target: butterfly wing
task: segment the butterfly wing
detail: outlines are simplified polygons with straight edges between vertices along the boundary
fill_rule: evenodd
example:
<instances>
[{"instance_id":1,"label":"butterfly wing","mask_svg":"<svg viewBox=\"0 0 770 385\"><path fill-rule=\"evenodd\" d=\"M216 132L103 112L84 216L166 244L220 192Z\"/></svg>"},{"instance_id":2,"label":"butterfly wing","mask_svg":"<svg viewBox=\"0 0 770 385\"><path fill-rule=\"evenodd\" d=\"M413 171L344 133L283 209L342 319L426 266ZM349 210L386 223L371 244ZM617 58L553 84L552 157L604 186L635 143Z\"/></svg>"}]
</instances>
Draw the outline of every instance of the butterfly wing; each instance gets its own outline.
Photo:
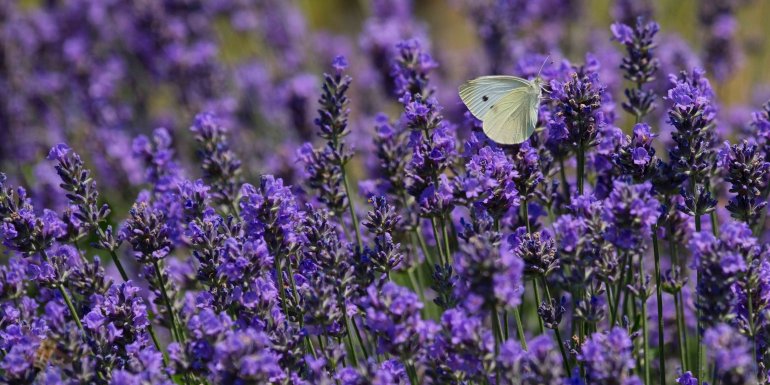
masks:
<instances>
[{"instance_id":1,"label":"butterfly wing","mask_svg":"<svg viewBox=\"0 0 770 385\"><path fill-rule=\"evenodd\" d=\"M534 132L537 121L537 117L539 101L539 93L533 93L529 88L517 88L502 97L493 105L488 109L490 110L483 121L483 129L485 134L494 141L501 144L516 144L521 143L528 139Z\"/></svg>"},{"instance_id":2,"label":"butterfly wing","mask_svg":"<svg viewBox=\"0 0 770 385\"><path fill-rule=\"evenodd\" d=\"M512 76L483 76L464 83L459 87L459 93L462 100L474 116L480 120L484 120L487 115L498 102L512 91L518 89L526 89L531 86L531 82L524 79Z\"/></svg>"}]
</instances>

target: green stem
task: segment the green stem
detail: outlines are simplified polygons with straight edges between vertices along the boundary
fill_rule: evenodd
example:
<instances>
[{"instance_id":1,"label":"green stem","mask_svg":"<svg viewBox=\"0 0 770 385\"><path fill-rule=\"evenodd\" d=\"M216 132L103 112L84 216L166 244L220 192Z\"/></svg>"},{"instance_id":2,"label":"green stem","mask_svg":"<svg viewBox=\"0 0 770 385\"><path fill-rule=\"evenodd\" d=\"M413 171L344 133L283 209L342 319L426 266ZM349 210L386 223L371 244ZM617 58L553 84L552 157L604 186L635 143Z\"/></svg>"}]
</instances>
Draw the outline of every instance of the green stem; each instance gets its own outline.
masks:
<instances>
[{"instance_id":1,"label":"green stem","mask_svg":"<svg viewBox=\"0 0 770 385\"><path fill-rule=\"evenodd\" d=\"M114 250L109 250L110 255L124 282L129 280L128 276L120 260ZM105 239L106 235L102 229L96 223L95 226L97 229L98 235L100 239Z\"/></svg>"},{"instance_id":2,"label":"green stem","mask_svg":"<svg viewBox=\"0 0 770 385\"><path fill-rule=\"evenodd\" d=\"M167 293L165 285L165 281L162 274L158 260L154 260L153 264L160 288L162 298L166 306L167 310L169 314L170 328L174 337L177 342L182 342L182 335L176 320L175 314L170 298Z\"/></svg>"},{"instance_id":3,"label":"green stem","mask_svg":"<svg viewBox=\"0 0 770 385\"><path fill-rule=\"evenodd\" d=\"M555 336L557 340L562 357L564 365L565 365L566 373L571 373L571 366L569 356L567 355L563 340L561 336L558 323L554 329ZM547 280L545 274L540 276L546 297L547 302L550 304L552 303L552 299L550 291L548 287Z\"/></svg>"},{"instance_id":4,"label":"green stem","mask_svg":"<svg viewBox=\"0 0 770 385\"><path fill-rule=\"evenodd\" d=\"M67 306L72 317L80 331L85 335L85 331L82 324L78 314L72 302L70 297L62 283L58 283L56 286ZM45 249L41 249L40 254L43 260L47 262L49 258ZM58 273L55 273L58 282Z\"/></svg>"},{"instance_id":5,"label":"green stem","mask_svg":"<svg viewBox=\"0 0 770 385\"><path fill-rule=\"evenodd\" d=\"M644 367L644 374L645 384L651 384L650 379L651 378L650 371L650 364L651 358L649 344L649 329L647 323L647 311L646 300L643 300L641 304L642 329L643 335ZM644 279L640 269L640 281ZM641 260L640 262L640 267L641 269ZM662 335L662 328L660 333Z\"/></svg>"},{"instance_id":6,"label":"green stem","mask_svg":"<svg viewBox=\"0 0 770 385\"><path fill-rule=\"evenodd\" d=\"M577 158L577 170L578 194L582 196L584 191L584 174L585 160L584 147L582 143L579 143L577 150L578 151Z\"/></svg>"},{"instance_id":7,"label":"green stem","mask_svg":"<svg viewBox=\"0 0 770 385\"><path fill-rule=\"evenodd\" d=\"M655 268L656 292L658 319L658 350L660 373L660 384L665 384L665 379L666 373L665 366L664 345L664 331L663 308L662 290L660 264L660 260L659 247L657 235L657 226L653 228L652 234Z\"/></svg>"},{"instance_id":8,"label":"green stem","mask_svg":"<svg viewBox=\"0 0 770 385\"><path fill-rule=\"evenodd\" d=\"M674 294L675 305L676 311L677 330L680 349L680 358L682 365L682 371L685 372L689 367L687 357L687 352L688 348L687 344L686 331L684 321L684 313L682 305L681 295L681 291L679 291Z\"/></svg>"},{"instance_id":9,"label":"green stem","mask_svg":"<svg viewBox=\"0 0 770 385\"><path fill-rule=\"evenodd\" d=\"M68 293L67 293L65 288L60 284L57 287L63 298L75 322L82 333L85 334L85 331L82 324L80 319L70 298Z\"/></svg>"},{"instance_id":10,"label":"green stem","mask_svg":"<svg viewBox=\"0 0 770 385\"><path fill-rule=\"evenodd\" d=\"M526 351L528 350L526 339L520 314L518 307L513 307L513 313L517 328L517 331L521 345L522 349Z\"/></svg>"},{"instance_id":11,"label":"green stem","mask_svg":"<svg viewBox=\"0 0 770 385\"><path fill-rule=\"evenodd\" d=\"M350 318L352 319L350 320L358 340L361 346L362 352L363 352L366 359L368 360L369 356L364 339L363 339L359 329L356 322L354 318Z\"/></svg>"},{"instance_id":12,"label":"green stem","mask_svg":"<svg viewBox=\"0 0 770 385\"><path fill-rule=\"evenodd\" d=\"M537 283L537 281L533 279L532 282L536 304L536 309L540 306L541 302L539 290ZM544 324L542 318L538 315L537 320L538 318L538 323L540 335L545 333L545 329Z\"/></svg>"},{"instance_id":13,"label":"green stem","mask_svg":"<svg viewBox=\"0 0 770 385\"><path fill-rule=\"evenodd\" d=\"M343 179L344 186L348 200L348 206L349 210L352 220L358 247L359 250L363 250L363 243L360 232L358 219L355 212L355 208L352 196L350 192L351 190L349 180L346 173L344 163L340 166Z\"/></svg>"},{"instance_id":14,"label":"green stem","mask_svg":"<svg viewBox=\"0 0 770 385\"><path fill-rule=\"evenodd\" d=\"M566 204L569 205L571 200L571 196L570 187L567 181L565 168L563 159L559 159L560 171L560 177L564 192L564 196Z\"/></svg>"},{"instance_id":15,"label":"green stem","mask_svg":"<svg viewBox=\"0 0 770 385\"><path fill-rule=\"evenodd\" d=\"M347 330L346 334L349 346L349 349L351 353L352 366L357 367L358 365L358 360L355 345L352 338L350 331L351 330L348 318L345 310L343 306L342 313L343 321L346 326ZM362 341L360 345L363 345Z\"/></svg>"},{"instance_id":16,"label":"green stem","mask_svg":"<svg viewBox=\"0 0 770 385\"><path fill-rule=\"evenodd\" d=\"M443 250L442 243L437 226L436 219L432 217L431 219L431 223L437 250L438 250L440 258L440 262L444 265L448 264L448 260Z\"/></svg>"}]
</instances>

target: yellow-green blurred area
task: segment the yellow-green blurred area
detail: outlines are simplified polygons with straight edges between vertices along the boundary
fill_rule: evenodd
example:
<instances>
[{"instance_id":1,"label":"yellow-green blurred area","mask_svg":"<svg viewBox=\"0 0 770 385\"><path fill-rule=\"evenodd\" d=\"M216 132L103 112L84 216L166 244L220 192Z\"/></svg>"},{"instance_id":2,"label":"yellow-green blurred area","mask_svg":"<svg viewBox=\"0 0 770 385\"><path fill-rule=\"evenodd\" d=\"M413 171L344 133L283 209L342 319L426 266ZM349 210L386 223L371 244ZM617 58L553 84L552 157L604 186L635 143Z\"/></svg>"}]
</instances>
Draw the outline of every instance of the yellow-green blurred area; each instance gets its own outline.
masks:
<instances>
[{"instance_id":1,"label":"yellow-green blurred area","mask_svg":"<svg viewBox=\"0 0 770 385\"><path fill-rule=\"evenodd\" d=\"M742 66L723 84L713 82L722 104L732 105L750 102L755 85L770 83L770 1L764 0L736 1L738 25L737 29L738 43L743 53ZM462 52L479 43L473 23L464 12L459 0L415 0L415 15L426 23L432 40L433 51L448 50ZM364 0L298 0L299 4L303 10L311 30L327 30L348 34L357 34L361 29L361 23L369 12L369 3ZM690 44L694 52L701 52L703 43L702 27L698 21L698 7L708 0L658 0L653 2L655 20L660 24L662 34L677 33ZM571 44L581 45L580 37L586 35L589 30L604 29L610 37L609 28L613 20L611 11L615 0L582 0L577 8L580 12L574 16L576 26L570 31ZM575 49L568 59L582 60L582 53ZM451 63L442 63L442 67L449 67Z\"/></svg>"}]
</instances>

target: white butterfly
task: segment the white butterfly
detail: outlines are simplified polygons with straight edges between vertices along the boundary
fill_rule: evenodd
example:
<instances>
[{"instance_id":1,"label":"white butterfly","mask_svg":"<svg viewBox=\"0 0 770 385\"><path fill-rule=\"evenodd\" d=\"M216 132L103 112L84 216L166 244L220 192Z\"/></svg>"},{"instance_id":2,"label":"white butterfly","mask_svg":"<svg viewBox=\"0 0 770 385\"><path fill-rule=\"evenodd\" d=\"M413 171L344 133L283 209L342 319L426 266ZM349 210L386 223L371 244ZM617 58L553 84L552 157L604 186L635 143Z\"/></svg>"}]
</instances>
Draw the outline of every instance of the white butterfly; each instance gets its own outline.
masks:
<instances>
[{"instance_id":1,"label":"white butterfly","mask_svg":"<svg viewBox=\"0 0 770 385\"><path fill-rule=\"evenodd\" d=\"M474 116L483 122L483 132L494 141L501 144L516 144L524 142L534 133L538 118L538 110L541 98L541 80L537 76L532 82L522 78L511 76L483 76L463 83L459 88L459 95L465 104Z\"/></svg>"}]
</instances>

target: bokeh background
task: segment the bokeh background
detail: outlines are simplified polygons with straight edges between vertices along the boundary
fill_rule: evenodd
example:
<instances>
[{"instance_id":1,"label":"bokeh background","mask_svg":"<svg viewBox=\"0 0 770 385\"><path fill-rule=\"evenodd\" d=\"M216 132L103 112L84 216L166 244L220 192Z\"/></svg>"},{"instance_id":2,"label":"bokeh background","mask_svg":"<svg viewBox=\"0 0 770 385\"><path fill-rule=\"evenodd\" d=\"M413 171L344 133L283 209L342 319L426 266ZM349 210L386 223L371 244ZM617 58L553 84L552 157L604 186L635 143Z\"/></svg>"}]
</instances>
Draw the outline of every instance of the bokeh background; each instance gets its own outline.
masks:
<instances>
[{"instance_id":1,"label":"bokeh background","mask_svg":"<svg viewBox=\"0 0 770 385\"><path fill-rule=\"evenodd\" d=\"M375 115L382 111L396 118L400 107L391 94L390 64L399 41L416 38L439 65L432 80L447 118L461 125L464 110L455 91L458 84L471 77L494 73L518 74L542 63L543 55L577 64L597 59L603 81L618 99L625 83L617 69L623 54L621 47L610 39L610 26L615 20L631 23L639 16L661 23L657 52L661 65L655 88L664 96L667 86L667 74L695 66L706 67L718 95L720 128L729 134L743 128L751 114L770 98L770 0L668 0L646 1L614 0L546 0L542 1L494 0L124 0L13 0L0 2L0 168L14 182L31 189L39 207L65 204L52 187L58 183L52 165L43 158L52 144L66 142L83 155L94 170L102 195L118 212L124 212L146 181L141 150L131 147L135 137L162 126L170 130L174 155L192 178L199 175L189 128L196 113L211 110L229 127L247 181L268 172L294 183L300 170L294 156L301 143L315 140L313 124L322 75L336 55L346 55L354 81L351 96L352 121L350 142L359 153L370 149ZM353 172L362 177L367 164L359 161ZM661 132L666 125L658 107ZM630 128L619 115L621 128Z\"/></svg>"}]
</instances>

